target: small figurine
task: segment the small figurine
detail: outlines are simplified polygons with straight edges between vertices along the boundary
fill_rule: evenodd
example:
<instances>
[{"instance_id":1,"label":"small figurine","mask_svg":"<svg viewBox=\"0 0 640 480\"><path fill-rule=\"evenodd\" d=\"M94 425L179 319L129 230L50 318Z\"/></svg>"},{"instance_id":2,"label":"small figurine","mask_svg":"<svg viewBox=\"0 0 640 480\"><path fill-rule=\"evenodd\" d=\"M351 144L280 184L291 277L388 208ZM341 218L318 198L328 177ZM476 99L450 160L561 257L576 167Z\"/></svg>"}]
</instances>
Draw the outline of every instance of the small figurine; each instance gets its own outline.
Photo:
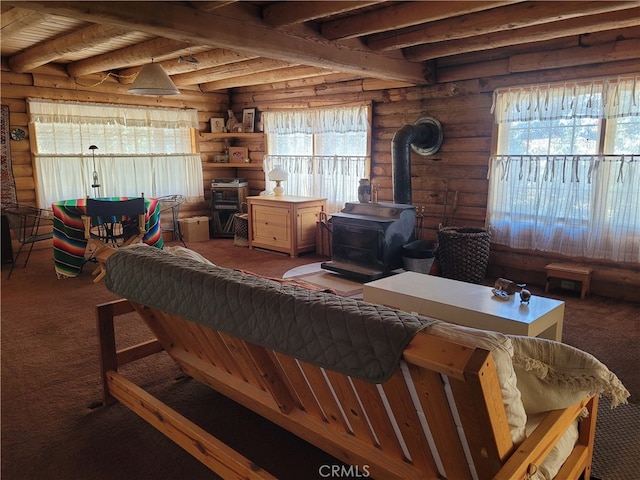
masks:
<instances>
[{"instance_id":1,"label":"small figurine","mask_svg":"<svg viewBox=\"0 0 640 480\"><path fill-rule=\"evenodd\" d=\"M527 284L517 284L514 282L505 278L498 278L495 282L494 287L495 289L505 291L508 295L512 295L517 291L517 287L523 288Z\"/></svg>"},{"instance_id":2,"label":"small figurine","mask_svg":"<svg viewBox=\"0 0 640 480\"><path fill-rule=\"evenodd\" d=\"M230 109L229 108L228 113L229 118L226 123L227 132L230 133L241 131L242 126L241 125L236 118L234 112Z\"/></svg>"},{"instance_id":3,"label":"small figurine","mask_svg":"<svg viewBox=\"0 0 640 480\"><path fill-rule=\"evenodd\" d=\"M528 305L530 300L532 296L531 292L527 289L522 288L519 293L521 302L522 303L524 303Z\"/></svg>"}]
</instances>

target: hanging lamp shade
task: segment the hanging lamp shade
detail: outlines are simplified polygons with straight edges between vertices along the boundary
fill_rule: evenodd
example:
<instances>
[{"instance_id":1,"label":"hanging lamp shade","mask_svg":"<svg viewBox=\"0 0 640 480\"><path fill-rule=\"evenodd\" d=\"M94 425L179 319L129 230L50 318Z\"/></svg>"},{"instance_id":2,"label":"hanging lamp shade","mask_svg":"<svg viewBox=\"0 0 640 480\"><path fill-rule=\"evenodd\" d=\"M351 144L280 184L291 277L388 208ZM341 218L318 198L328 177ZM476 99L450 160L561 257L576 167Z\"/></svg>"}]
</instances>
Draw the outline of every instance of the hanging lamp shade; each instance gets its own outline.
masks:
<instances>
[{"instance_id":1,"label":"hanging lamp shade","mask_svg":"<svg viewBox=\"0 0 640 480\"><path fill-rule=\"evenodd\" d=\"M173 95L181 93L159 63L151 63L142 67L135 80L127 92L132 94L145 95Z\"/></svg>"}]
</instances>

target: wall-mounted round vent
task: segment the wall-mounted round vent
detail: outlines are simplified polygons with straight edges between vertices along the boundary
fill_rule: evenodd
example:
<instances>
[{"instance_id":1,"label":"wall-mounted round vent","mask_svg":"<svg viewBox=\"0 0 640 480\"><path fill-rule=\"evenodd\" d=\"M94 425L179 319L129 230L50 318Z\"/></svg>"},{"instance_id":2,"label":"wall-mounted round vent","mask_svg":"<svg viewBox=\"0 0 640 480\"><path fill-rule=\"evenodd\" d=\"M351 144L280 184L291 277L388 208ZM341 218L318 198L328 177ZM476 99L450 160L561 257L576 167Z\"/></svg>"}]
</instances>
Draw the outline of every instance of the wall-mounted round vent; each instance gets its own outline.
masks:
<instances>
[{"instance_id":1,"label":"wall-mounted round vent","mask_svg":"<svg viewBox=\"0 0 640 480\"><path fill-rule=\"evenodd\" d=\"M420 136L418 140L411 145L412 150L418 154L424 156L434 155L440 148L443 142L443 132L441 123L436 119L432 117L422 117L413 124L425 127L428 134Z\"/></svg>"}]
</instances>

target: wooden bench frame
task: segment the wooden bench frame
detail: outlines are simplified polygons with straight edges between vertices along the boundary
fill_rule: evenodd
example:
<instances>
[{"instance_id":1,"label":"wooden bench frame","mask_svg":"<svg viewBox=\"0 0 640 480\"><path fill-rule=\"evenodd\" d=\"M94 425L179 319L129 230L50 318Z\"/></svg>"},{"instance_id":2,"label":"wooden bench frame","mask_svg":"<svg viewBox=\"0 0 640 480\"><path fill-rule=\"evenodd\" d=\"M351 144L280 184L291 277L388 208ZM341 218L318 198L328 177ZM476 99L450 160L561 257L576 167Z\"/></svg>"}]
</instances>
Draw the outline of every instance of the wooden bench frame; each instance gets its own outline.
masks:
<instances>
[{"instance_id":1,"label":"wooden bench frame","mask_svg":"<svg viewBox=\"0 0 640 480\"><path fill-rule=\"evenodd\" d=\"M569 408L550 412L535 431L517 448L512 444L492 354L486 350L462 346L422 332L416 335L404 352L404 365L385 384L375 385L305 363L286 355L254 345L196 323L126 300L120 300L96 306L104 406L120 401L223 478L269 479L274 477L222 442L148 393L117 371L118 367L156 353L166 350L187 374L329 453L341 461L353 465L367 465L372 478L428 479L439 478L437 460L428 448L431 440L440 453L439 462L449 478L471 478L465 448L470 453L479 479L523 479L542 461L565 430L587 408L591 415L580 422L579 439L571 455L556 478L589 478L597 412L597 397L586 398ZM137 312L158 338L126 348L116 349L114 318L137 310ZM432 437L428 439L416 409L416 401L426 417ZM460 438L456 424L457 414L464 430L464 439ZM408 374L416 391L413 397L406 381ZM449 397L456 399L454 413L449 406ZM380 400L381 390L386 397L387 409ZM402 436L406 447L398 443L398 435ZM394 424L388 412L393 412Z\"/></svg>"}]
</instances>

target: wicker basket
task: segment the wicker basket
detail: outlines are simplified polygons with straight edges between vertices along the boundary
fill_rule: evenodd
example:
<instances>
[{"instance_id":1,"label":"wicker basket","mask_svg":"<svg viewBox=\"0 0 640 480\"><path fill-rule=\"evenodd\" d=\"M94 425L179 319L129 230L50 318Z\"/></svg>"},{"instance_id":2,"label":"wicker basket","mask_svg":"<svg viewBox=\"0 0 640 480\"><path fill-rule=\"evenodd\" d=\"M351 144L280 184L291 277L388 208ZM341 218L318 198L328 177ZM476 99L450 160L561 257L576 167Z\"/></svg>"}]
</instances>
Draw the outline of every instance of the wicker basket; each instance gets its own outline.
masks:
<instances>
[{"instance_id":1,"label":"wicker basket","mask_svg":"<svg viewBox=\"0 0 640 480\"><path fill-rule=\"evenodd\" d=\"M233 245L237 246L248 247L248 214L244 213L235 213L234 216L234 240Z\"/></svg>"},{"instance_id":2,"label":"wicker basket","mask_svg":"<svg viewBox=\"0 0 640 480\"><path fill-rule=\"evenodd\" d=\"M490 235L488 231L482 228L472 227L444 227L438 231L438 259L440 263L442 277L473 283L483 283L488 265L490 246Z\"/></svg>"},{"instance_id":3,"label":"wicker basket","mask_svg":"<svg viewBox=\"0 0 640 480\"><path fill-rule=\"evenodd\" d=\"M249 244L248 239L248 213L244 213L247 208L247 204L243 201L240 206L240 212L234 214L233 226L234 230L234 240L233 245L235 246L248 247Z\"/></svg>"}]
</instances>

